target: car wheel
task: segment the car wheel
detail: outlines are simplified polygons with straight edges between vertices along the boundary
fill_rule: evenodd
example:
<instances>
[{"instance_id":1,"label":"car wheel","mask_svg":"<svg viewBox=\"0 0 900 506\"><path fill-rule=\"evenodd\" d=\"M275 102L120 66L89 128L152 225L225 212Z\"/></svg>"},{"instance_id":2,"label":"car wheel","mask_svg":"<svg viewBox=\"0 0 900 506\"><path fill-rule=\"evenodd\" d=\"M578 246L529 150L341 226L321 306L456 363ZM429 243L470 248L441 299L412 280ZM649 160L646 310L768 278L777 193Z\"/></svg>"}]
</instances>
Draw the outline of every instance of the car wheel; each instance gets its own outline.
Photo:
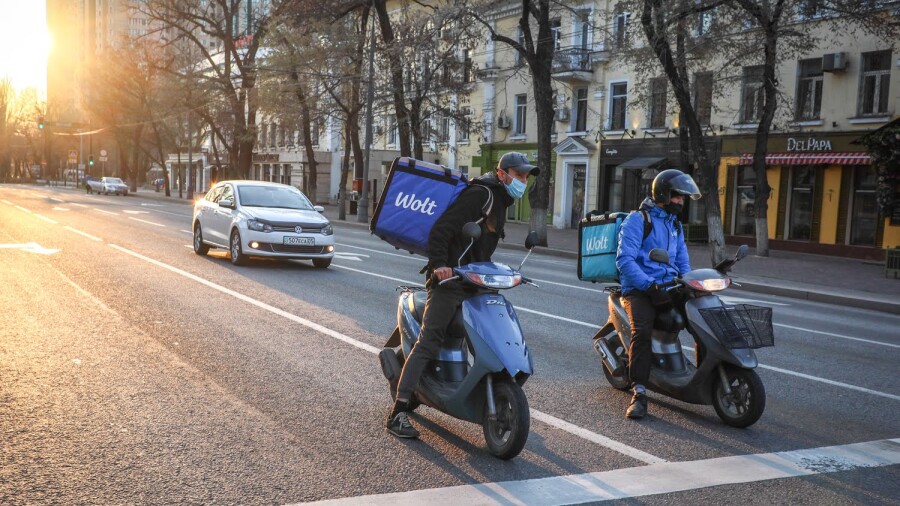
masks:
<instances>
[{"instance_id":1,"label":"car wheel","mask_svg":"<svg viewBox=\"0 0 900 506\"><path fill-rule=\"evenodd\" d=\"M203 256L207 254L210 248L203 242L201 226L198 222L195 226L193 237L193 247L195 254Z\"/></svg>"},{"instance_id":2,"label":"car wheel","mask_svg":"<svg viewBox=\"0 0 900 506\"><path fill-rule=\"evenodd\" d=\"M230 246L231 260L232 264L240 266L246 264L247 257L242 252L242 241L239 232L236 230L232 232L230 239Z\"/></svg>"},{"instance_id":3,"label":"car wheel","mask_svg":"<svg viewBox=\"0 0 900 506\"><path fill-rule=\"evenodd\" d=\"M316 268L324 269L329 267L331 263L332 259L331 258L328 258L324 259L314 259L312 260L313 264Z\"/></svg>"}]
</instances>

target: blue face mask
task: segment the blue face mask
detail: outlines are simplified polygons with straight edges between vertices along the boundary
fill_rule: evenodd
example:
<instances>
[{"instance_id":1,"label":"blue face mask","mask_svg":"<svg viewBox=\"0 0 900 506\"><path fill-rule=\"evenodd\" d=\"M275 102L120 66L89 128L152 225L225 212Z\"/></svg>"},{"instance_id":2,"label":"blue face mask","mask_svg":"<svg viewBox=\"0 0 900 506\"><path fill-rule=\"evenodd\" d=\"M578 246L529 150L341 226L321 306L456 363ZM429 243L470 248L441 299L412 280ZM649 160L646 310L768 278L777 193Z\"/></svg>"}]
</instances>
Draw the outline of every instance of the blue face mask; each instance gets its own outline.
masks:
<instances>
[{"instance_id":1,"label":"blue face mask","mask_svg":"<svg viewBox=\"0 0 900 506\"><path fill-rule=\"evenodd\" d=\"M520 199L524 195L526 188L526 183L523 182L517 179L513 178L509 184L505 184L504 186L508 194L515 199Z\"/></svg>"}]
</instances>

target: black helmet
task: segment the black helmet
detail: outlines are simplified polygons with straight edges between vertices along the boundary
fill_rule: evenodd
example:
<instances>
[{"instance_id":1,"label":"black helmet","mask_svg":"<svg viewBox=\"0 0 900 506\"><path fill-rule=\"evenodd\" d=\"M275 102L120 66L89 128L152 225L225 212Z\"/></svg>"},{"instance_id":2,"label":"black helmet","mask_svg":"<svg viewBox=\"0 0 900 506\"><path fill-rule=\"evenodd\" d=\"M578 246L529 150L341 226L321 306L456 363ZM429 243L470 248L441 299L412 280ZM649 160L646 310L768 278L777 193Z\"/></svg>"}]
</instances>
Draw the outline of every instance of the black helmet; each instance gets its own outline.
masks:
<instances>
[{"instance_id":1,"label":"black helmet","mask_svg":"<svg viewBox=\"0 0 900 506\"><path fill-rule=\"evenodd\" d=\"M673 193L688 196L694 200L700 199L701 195L698 187L690 175L685 174L681 171L676 169L667 169L659 173L652 182L652 197L655 202L661 204L666 204L670 202L670 197Z\"/></svg>"},{"instance_id":2,"label":"black helmet","mask_svg":"<svg viewBox=\"0 0 900 506\"><path fill-rule=\"evenodd\" d=\"M516 170L517 172L526 173L529 175L537 176L541 172L539 168L530 164L527 158L524 154L516 152L507 152L499 159L497 169L507 172L510 170Z\"/></svg>"}]
</instances>

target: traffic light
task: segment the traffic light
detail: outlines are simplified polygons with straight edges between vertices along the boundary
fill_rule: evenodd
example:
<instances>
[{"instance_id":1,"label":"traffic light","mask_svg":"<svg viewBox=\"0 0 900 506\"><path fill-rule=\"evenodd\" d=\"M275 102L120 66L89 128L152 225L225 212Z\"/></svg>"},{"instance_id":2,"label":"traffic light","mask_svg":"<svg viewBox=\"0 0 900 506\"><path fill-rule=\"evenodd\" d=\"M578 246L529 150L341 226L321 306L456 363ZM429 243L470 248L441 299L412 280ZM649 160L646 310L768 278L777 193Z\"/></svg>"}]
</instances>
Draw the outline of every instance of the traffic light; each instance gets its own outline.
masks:
<instances>
[{"instance_id":1,"label":"traffic light","mask_svg":"<svg viewBox=\"0 0 900 506\"><path fill-rule=\"evenodd\" d=\"M44 127L44 117L42 116L41 115L38 119L38 125L39 129L43 129Z\"/></svg>"},{"instance_id":2,"label":"traffic light","mask_svg":"<svg viewBox=\"0 0 900 506\"><path fill-rule=\"evenodd\" d=\"M88 160L89 166L93 166L94 164L94 159L93 155L90 155Z\"/></svg>"}]
</instances>

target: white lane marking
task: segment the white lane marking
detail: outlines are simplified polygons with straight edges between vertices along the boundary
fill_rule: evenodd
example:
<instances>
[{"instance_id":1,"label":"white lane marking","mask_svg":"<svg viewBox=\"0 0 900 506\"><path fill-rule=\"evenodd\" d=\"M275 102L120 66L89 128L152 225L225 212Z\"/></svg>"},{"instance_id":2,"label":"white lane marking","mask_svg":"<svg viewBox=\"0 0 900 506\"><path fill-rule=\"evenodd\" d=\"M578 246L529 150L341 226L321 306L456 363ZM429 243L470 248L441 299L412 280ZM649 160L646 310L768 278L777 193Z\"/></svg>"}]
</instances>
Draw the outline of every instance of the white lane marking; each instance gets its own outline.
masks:
<instances>
[{"instance_id":1,"label":"white lane marking","mask_svg":"<svg viewBox=\"0 0 900 506\"><path fill-rule=\"evenodd\" d=\"M193 245L184 245L186 248L193 249Z\"/></svg>"},{"instance_id":2,"label":"white lane marking","mask_svg":"<svg viewBox=\"0 0 900 506\"><path fill-rule=\"evenodd\" d=\"M143 211L127 210L122 211L127 214L150 214L150 212L148 211Z\"/></svg>"},{"instance_id":3,"label":"white lane marking","mask_svg":"<svg viewBox=\"0 0 900 506\"><path fill-rule=\"evenodd\" d=\"M772 323L776 326L807 332L812 332L839 338L851 340L873 344L896 348L900 348L900 345L878 341L854 337L822 331L814 330L778 323Z\"/></svg>"},{"instance_id":4,"label":"white lane marking","mask_svg":"<svg viewBox=\"0 0 900 506\"><path fill-rule=\"evenodd\" d=\"M297 316L245 295L234 291L195 275L114 244L109 245L120 251L195 281L216 290L275 314L283 317L363 350L376 355L382 350L311 321ZM557 424L552 426L580 437L590 436L589 440L617 451L628 450L625 454L646 462L648 458L657 458L642 451L614 441L603 436L581 428L541 412L536 412L538 416L551 420L556 420ZM571 428L579 429L574 432ZM609 442L609 446L602 443ZM344 268L350 271L354 269Z\"/></svg>"},{"instance_id":5,"label":"white lane marking","mask_svg":"<svg viewBox=\"0 0 900 506\"><path fill-rule=\"evenodd\" d=\"M158 204L143 203L139 204L142 206L151 207L162 207L162 205Z\"/></svg>"},{"instance_id":6,"label":"white lane marking","mask_svg":"<svg viewBox=\"0 0 900 506\"><path fill-rule=\"evenodd\" d=\"M838 386L847 388L893 399L900 400L900 396L885 393L827 379L765 365L759 363L758 367L797 376L803 378L822 382L834 386ZM516 312L520 311L537 315L595 329L599 329L600 325L562 317L526 308L519 306L515 306ZM424 286L420 283L413 282L378 274L371 273L363 270L355 269L349 267L331 264L335 267L377 277L399 282L413 286ZM693 348L683 346L683 348L693 351Z\"/></svg>"},{"instance_id":7,"label":"white lane marking","mask_svg":"<svg viewBox=\"0 0 900 506\"><path fill-rule=\"evenodd\" d=\"M40 214L35 214L35 216L50 223L54 224L58 224L58 222L54 220L44 216Z\"/></svg>"},{"instance_id":8,"label":"white lane marking","mask_svg":"<svg viewBox=\"0 0 900 506\"><path fill-rule=\"evenodd\" d=\"M564 431L618 452L625 455L648 464L657 464L667 462L665 459L660 458L607 437L580 427L538 410L531 408L531 413L533 418L558 429Z\"/></svg>"},{"instance_id":9,"label":"white lane marking","mask_svg":"<svg viewBox=\"0 0 900 506\"><path fill-rule=\"evenodd\" d=\"M900 395L896 395L861 387L854 385L807 374L780 368L759 363L757 367L798 377L828 384L834 386L840 387L853 390L900 401ZM694 347L683 346L682 347L684 350L695 351Z\"/></svg>"},{"instance_id":10,"label":"white lane marking","mask_svg":"<svg viewBox=\"0 0 900 506\"><path fill-rule=\"evenodd\" d=\"M719 297L730 304L743 303L755 303L778 306L789 306L792 304L786 303L776 302L765 300L751 299L738 297L734 297L726 295L723 295Z\"/></svg>"},{"instance_id":11,"label":"white lane marking","mask_svg":"<svg viewBox=\"0 0 900 506\"><path fill-rule=\"evenodd\" d=\"M59 249L55 249L45 248L34 242L18 244L0 244L0 249L19 249L23 251L47 255L54 254L60 251Z\"/></svg>"},{"instance_id":12,"label":"white lane marking","mask_svg":"<svg viewBox=\"0 0 900 506\"><path fill-rule=\"evenodd\" d=\"M148 224L160 227L166 227L166 225L161 224L148 221L133 217L129 216L129 219L147 224Z\"/></svg>"},{"instance_id":13,"label":"white lane marking","mask_svg":"<svg viewBox=\"0 0 900 506\"><path fill-rule=\"evenodd\" d=\"M28 209L18 205L15 205L13 206L20 210L29 214L30 214L33 212Z\"/></svg>"},{"instance_id":14,"label":"white lane marking","mask_svg":"<svg viewBox=\"0 0 900 506\"><path fill-rule=\"evenodd\" d=\"M343 243L337 244L342 247L346 247L368 251L388 256L397 257L418 262L419 264L423 264L427 262L427 259L409 254L400 254L382 251L374 249L356 246ZM532 278L535 282L556 285L564 287L587 291L599 293L604 293L602 289L597 289L551 281L542 279Z\"/></svg>"},{"instance_id":15,"label":"white lane marking","mask_svg":"<svg viewBox=\"0 0 900 506\"><path fill-rule=\"evenodd\" d=\"M64 228L70 231L78 234L88 238L89 239L99 242L102 242L102 239L86 233L76 229L69 226L65 226Z\"/></svg>"},{"instance_id":16,"label":"white lane marking","mask_svg":"<svg viewBox=\"0 0 900 506\"><path fill-rule=\"evenodd\" d=\"M87 205L81 204L79 203L71 202L72 205L80 207L90 207Z\"/></svg>"},{"instance_id":17,"label":"white lane marking","mask_svg":"<svg viewBox=\"0 0 900 506\"><path fill-rule=\"evenodd\" d=\"M193 232L188 230L183 230L183 229L179 231L190 234L193 234Z\"/></svg>"},{"instance_id":18,"label":"white lane marking","mask_svg":"<svg viewBox=\"0 0 900 506\"><path fill-rule=\"evenodd\" d=\"M334 252L334 257L339 259L348 260L359 262L362 262L362 259L358 256L350 253ZM360 254L362 256L368 257L368 255L364 255Z\"/></svg>"},{"instance_id":19,"label":"white lane marking","mask_svg":"<svg viewBox=\"0 0 900 506\"><path fill-rule=\"evenodd\" d=\"M311 329L371 353L376 354L382 350L373 346L340 333L309 320L300 317L240 293L227 288L185 271L114 244L109 245L115 249L132 256L192 280L225 294L305 326Z\"/></svg>"},{"instance_id":20,"label":"white lane marking","mask_svg":"<svg viewBox=\"0 0 900 506\"><path fill-rule=\"evenodd\" d=\"M552 505L575 504L666 494L719 486L757 482L896 465L900 463L900 439L887 439L852 444L761 454L740 455L702 460L664 463L592 473L525 480L467 485L318 501L309 504L337 506L356 504L396 506L411 506L425 504L432 506L467 504L490 505Z\"/></svg>"},{"instance_id":21,"label":"white lane marking","mask_svg":"<svg viewBox=\"0 0 900 506\"><path fill-rule=\"evenodd\" d=\"M104 210L96 208L94 208L94 210L99 212L111 215L118 216L119 214L117 213Z\"/></svg>"},{"instance_id":22,"label":"white lane marking","mask_svg":"<svg viewBox=\"0 0 900 506\"><path fill-rule=\"evenodd\" d=\"M11 206L15 206L15 204L7 200L2 200L2 202Z\"/></svg>"},{"instance_id":23,"label":"white lane marking","mask_svg":"<svg viewBox=\"0 0 900 506\"><path fill-rule=\"evenodd\" d=\"M53 207L52 210L57 211L69 211L69 209L67 208L61 207L55 206L57 207Z\"/></svg>"},{"instance_id":24,"label":"white lane marking","mask_svg":"<svg viewBox=\"0 0 900 506\"><path fill-rule=\"evenodd\" d=\"M66 201L59 199L51 197L48 199L53 202L62 203Z\"/></svg>"}]
</instances>

